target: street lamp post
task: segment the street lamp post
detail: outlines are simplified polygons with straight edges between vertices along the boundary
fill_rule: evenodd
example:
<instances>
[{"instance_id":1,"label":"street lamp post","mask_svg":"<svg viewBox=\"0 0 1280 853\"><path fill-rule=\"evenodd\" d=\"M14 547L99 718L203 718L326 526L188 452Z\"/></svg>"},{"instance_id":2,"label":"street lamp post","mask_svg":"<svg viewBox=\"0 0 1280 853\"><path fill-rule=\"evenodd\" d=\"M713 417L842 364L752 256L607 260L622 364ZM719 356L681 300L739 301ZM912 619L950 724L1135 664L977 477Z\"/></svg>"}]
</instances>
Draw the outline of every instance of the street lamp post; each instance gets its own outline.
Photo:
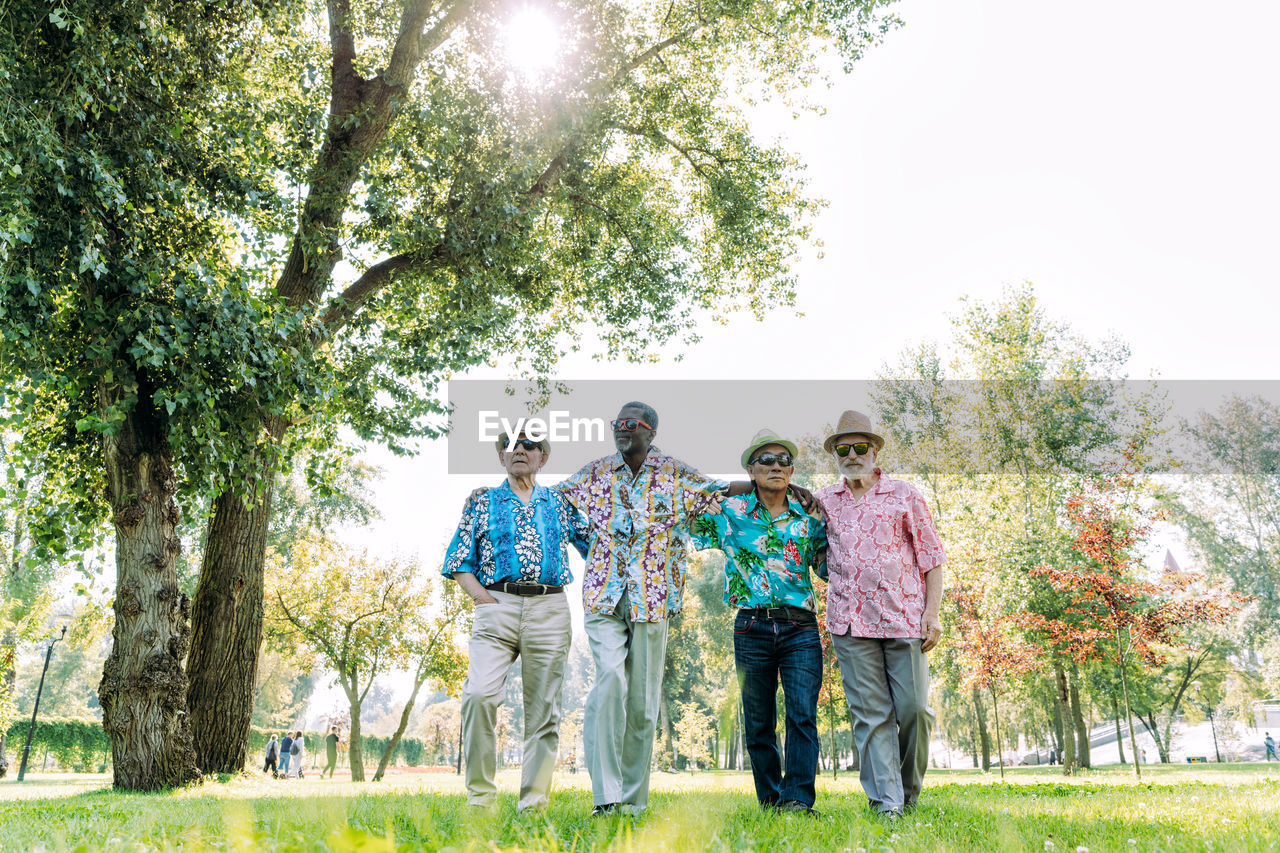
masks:
<instances>
[{"instance_id":1,"label":"street lamp post","mask_svg":"<svg viewBox=\"0 0 1280 853\"><path fill-rule=\"evenodd\" d=\"M27 765L44 682L50 663L54 645L65 636L67 626L63 626L61 633L56 638L50 639L34 705L32 717L23 753L17 778L17 782L23 782Z\"/></svg>"}]
</instances>

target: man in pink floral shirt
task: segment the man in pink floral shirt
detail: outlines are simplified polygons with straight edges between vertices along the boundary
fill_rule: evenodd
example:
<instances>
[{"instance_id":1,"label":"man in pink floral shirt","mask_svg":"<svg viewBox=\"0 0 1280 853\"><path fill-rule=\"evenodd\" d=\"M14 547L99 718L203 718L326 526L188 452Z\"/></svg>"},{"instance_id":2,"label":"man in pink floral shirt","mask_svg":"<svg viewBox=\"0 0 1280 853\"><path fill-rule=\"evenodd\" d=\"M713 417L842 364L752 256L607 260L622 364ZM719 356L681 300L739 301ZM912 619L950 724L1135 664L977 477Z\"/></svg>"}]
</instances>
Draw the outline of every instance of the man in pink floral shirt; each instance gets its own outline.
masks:
<instances>
[{"instance_id":1,"label":"man in pink floral shirt","mask_svg":"<svg viewBox=\"0 0 1280 853\"><path fill-rule=\"evenodd\" d=\"M823 449L832 454L843 479L816 493L827 521L829 582L826 614L846 696L854 721L854 738L861 760L861 781L873 808L893 820L915 807L927 766L929 738L934 715L928 707L929 675L926 654L941 638L939 611L942 596L944 552L927 505L914 485L885 476L874 463L884 439L872 430L870 419L860 412L845 411Z\"/></svg>"}]
</instances>

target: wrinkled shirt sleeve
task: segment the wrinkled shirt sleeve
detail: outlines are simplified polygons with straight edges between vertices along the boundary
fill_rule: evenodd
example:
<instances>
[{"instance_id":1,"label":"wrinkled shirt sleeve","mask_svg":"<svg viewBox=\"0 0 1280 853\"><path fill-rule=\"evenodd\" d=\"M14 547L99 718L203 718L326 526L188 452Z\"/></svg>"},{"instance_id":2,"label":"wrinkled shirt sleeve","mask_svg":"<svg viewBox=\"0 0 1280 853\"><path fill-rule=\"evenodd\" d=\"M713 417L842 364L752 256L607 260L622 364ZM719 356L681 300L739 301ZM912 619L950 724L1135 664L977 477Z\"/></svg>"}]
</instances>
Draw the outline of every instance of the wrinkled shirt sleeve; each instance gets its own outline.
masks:
<instances>
[{"instance_id":1,"label":"wrinkled shirt sleeve","mask_svg":"<svg viewBox=\"0 0 1280 853\"><path fill-rule=\"evenodd\" d=\"M942 543L929 510L923 496L918 490L913 489L907 507L907 525L916 557L917 566L922 574L946 562L946 557Z\"/></svg>"},{"instance_id":2,"label":"wrinkled shirt sleeve","mask_svg":"<svg viewBox=\"0 0 1280 853\"><path fill-rule=\"evenodd\" d=\"M477 527L478 501L483 500L484 496L469 499L464 509L459 525L446 551L442 574L450 579L457 572L478 574L479 564L477 541Z\"/></svg>"},{"instance_id":3,"label":"wrinkled shirt sleeve","mask_svg":"<svg viewBox=\"0 0 1280 853\"><path fill-rule=\"evenodd\" d=\"M587 558L590 548L590 525L584 513L577 510L566 494L562 493L558 496L562 503L563 512L561 517L565 520L564 528L568 540L584 560Z\"/></svg>"},{"instance_id":4,"label":"wrinkled shirt sleeve","mask_svg":"<svg viewBox=\"0 0 1280 853\"><path fill-rule=\"evenodd\" d=\"M719 515L700 514L695 517L691 525L691 542L695 550L723 550L723 528L726 523L724 510Z\"/></svg>"},{"instance_id":5,"label":"wrinkled shirt sleeve","mask_svg":"<svg viewBox=\"0 0 1280 853\"><path fill-rule=\"evenodd\" d=\"M590 487L593 468L590 463L571 476L551 487L564 496L577 511L585 515L587 513L590 501Z\"/></svg>"},{"instance_id":6,"label":"wrinkled shirt sleeve","mask_svg":"<svg viewBox=\"0 0 1280 853\"><path fill-rule=\"evenodd\" d=\"M817 576L824 581L829 581L829 575L827 561L828 545L826 524L822 514L818 513L816 517L812 516L810 523L813 533L812 546L813 550L812 569Z\"/></svg>"},{"instance_id":7,"label":"wrinkled shirt sleeve","mask_svg":"<svg viewBox=\"0 0 1280 853\"><path fill-rule=\"evenodd\" d=\"M729 483L725 481L708 478L692 467L677 461L676 468L680 492L678 497L686 515L693 516L703 513L710 507L720 494L727 490Z\"/></svg>"}]
</instances>

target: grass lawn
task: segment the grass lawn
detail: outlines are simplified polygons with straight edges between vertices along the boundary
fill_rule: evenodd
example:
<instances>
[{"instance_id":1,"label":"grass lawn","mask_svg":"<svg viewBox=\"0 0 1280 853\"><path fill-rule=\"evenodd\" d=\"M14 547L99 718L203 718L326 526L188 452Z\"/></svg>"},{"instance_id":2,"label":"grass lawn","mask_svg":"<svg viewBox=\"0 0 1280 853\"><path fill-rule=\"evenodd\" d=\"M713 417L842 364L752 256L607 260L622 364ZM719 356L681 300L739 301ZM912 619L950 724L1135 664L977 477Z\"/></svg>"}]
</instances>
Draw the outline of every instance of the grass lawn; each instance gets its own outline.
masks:
<instances>
[{"instance_id":1,"label":"grass lawn","mask_svg":"<svg viewBox=\"0 0 1280 853\"><path fill-rule=\"evenodd\" d=\"M696 850L797 851L1031 850L1070 853L1074 851L1280 850L1280 765L1252 764L1153 767L1145 770L1141 786L1122 767L1087 771L1068 781L1042 768L1016 768L1001 782L998 774L964 770L932 770L918 811L891 827L869 813L855 777L820 778L817 805L823 817L764 815L755 807L750 777L742 773L654 774L650 808L642 818L590 818L589 782L585 774L560 776L548 814L518 818L514 812L517 771L504 771L498 781L504 793L492 814L467 808L460 778L448 773L400 773L379 784L315 779L279 781L248 775L159 795L114 794L106 777L34 773L20 786L10 778L0 782L0 849L7 850L432 850L673 851Z\"/></svg>"}]
</instances>

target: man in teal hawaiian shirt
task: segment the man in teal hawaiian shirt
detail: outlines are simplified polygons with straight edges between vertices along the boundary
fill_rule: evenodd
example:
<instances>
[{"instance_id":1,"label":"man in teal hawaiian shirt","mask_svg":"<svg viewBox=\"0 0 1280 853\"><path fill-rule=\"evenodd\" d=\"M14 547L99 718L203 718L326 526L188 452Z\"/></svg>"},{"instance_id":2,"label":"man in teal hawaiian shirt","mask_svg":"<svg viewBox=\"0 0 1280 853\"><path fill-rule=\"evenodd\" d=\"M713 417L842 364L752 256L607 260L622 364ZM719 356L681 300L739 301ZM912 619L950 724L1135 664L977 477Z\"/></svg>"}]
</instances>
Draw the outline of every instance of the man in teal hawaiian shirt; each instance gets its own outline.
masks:
<instances>
[{"instance_id":1,"label":"man in teal hawaiian shirt","mask_svg":"<svg viewBox=\"0 0 1280 853\"><path fill-rule=\"evenodd\" d=\"M818 753L817 700L822 678L822 653L810 570L826 579L826 533L821 514L809 515L788 491L797 445L767 429L758 433L743 453L741 461L755 487L750 493L725 499L719 515L701 515L694 523L694 543L704 549L720 549L726 554L724 602L738 608L734 626L735 661L742 690L745 738L759 803L767 808L813 814ZM786 710L785 768L776 740L776 693L781 678Z\"/></svg>"}]
</instances>

